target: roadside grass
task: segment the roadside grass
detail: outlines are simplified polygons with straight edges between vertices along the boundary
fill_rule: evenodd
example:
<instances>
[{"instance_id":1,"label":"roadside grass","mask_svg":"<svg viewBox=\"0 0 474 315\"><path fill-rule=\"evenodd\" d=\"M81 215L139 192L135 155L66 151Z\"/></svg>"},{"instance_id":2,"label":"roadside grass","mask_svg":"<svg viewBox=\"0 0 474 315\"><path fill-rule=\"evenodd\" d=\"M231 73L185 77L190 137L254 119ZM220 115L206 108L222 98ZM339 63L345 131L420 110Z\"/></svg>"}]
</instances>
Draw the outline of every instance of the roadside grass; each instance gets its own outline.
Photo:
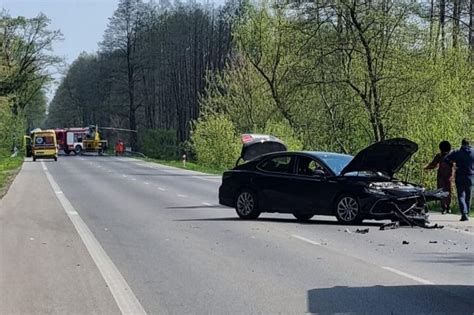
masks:
<instances>
[{"instance_id":1,"label":"roadside grass","mask_svg":"<svg viewBox=\"0 0 474 315\"><path fill-rule=\"evenodd\" d=\"M4 196L8 190L9 186L13 180L23 162L23 156L13 157L15 158L0 156L0 199Z\"/></svg>"},{"instance_id":2,"label":"roadside grass","mask_svg":"<svg viewBox=\"0 0 474 315\"><path fill-rule=\"evenodd\" d=\"M213 168L197 164L196 163L187 161L185 165L185 167L182 161L176 160L163 160L150 158L136 157L134 157L148 162L156 163L173 167L205 173L218 175L222 175L222 174L226 169Z\"/></svg>"}]
</instances>

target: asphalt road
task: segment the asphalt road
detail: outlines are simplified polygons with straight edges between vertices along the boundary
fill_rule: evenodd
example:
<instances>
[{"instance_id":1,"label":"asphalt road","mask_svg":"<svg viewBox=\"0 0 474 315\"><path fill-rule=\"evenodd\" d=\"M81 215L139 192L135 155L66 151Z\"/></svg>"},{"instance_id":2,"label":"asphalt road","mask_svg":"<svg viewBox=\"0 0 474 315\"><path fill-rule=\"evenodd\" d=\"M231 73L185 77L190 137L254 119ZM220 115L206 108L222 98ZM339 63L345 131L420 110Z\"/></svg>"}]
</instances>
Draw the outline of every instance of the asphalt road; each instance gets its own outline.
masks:
<instances>
[{"instance_id":1,"label":"asphalt road","mask_svg":"<svg viewBox=\"0 0 474 315\"><path fill-rule=\"evenodd\" d=\"M68 216L77 212L117 269L145 311L150 314L298 314L302 313L419 314L474 314L474 231L471 225L456 224L441 230L410 228L382 231L378 230L379 223L369 222L360 226L340 226L332 217L316 217L307 224L297 223L291 215L264 214L257 221L243 221L238 219L233 209L222 207L217 204L217 193L221 178L125 158L88 156L76 157L59 157L59 162L30 163L24 171L35 172L37 177L49 172L63 195L73 207ZM369 228L369 233L361 234L354 232L359 228ZM107 310L111 313L118 313L114 304ZM101 306L107 308L111 303L107 298ZM97 289L92 286L90 292Z\"/></svg>"}]
</instances>

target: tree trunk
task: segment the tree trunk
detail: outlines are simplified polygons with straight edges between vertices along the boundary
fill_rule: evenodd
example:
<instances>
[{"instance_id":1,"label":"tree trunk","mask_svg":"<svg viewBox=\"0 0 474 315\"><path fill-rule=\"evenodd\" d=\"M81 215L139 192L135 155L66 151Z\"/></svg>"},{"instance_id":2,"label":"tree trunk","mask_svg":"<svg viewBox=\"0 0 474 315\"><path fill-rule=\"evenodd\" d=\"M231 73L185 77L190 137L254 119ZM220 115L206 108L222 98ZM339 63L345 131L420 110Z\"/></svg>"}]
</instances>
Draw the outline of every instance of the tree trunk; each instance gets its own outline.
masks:
<instances>
[{"instance_id":1,"label":"tree trunk","mask_svg":"<svg viewBox=\"0 0 474 315\"><path fill-rule=\"evenodd\" d=\"M453 0L453 34L452 32L453 40L453 44L452 44L454 49L458 48L458 44L460 29L460 0Z\"/></svg>"}]
</instances>

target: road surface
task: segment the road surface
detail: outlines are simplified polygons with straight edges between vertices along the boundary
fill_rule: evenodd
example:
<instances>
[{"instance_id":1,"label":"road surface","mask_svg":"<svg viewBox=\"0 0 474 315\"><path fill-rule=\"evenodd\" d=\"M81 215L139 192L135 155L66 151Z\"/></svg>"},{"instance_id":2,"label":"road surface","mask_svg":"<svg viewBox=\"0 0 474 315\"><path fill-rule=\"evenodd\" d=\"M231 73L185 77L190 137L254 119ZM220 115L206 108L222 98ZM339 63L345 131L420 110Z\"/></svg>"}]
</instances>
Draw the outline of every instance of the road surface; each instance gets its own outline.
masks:
<instances>
[{"instance_id":1,"label":"road surface","mask_svg":"<svg viewBox=\"0 0 474 315\"><path fill-rule=\"evenodd\" d=\"M263 214L257 221L243 221L238 219L233 209L222 207L216 203L220 177L171 168L128 158L85 156L59 157L59 162L26 163L0 208L2 263L0 271L0 313L31 312L109 313L188 314L294 314L313 313L408 314L474 314L474 230L470 222L463 225L455 221L458 217L438 216L439 223L449 225L441 231L413 228L379 231L379 223L372 222L350 227L340 225L331 217L315 217L307 224L297 223L291 215ZM27 251L31 232L17 236L26 229L60 243L61 233L65 234L76 247L73 253L51 247L48 259L32 262L36 257L44 257L47 246L37 246L19 258L17 254ZM26 287L29 281L41 292L41 281L49 282L44 287L54 293L37 293L48 301L36 302L38 296ZM86 270L80 275L64 271L63 265L75 265L79 259ZM44 220L38 212L42 206L45 214L56 220L37 225L34 220ZM32 180L36 184L32 198L20 185L31 185ZM28 258L16 271L12 255L17 259ZM355 230L369 227L369 234L358 234ZM12 239L23 247L13 249ZM20 212L14 212L14 208L24 204ZM54 283L61 283L62 289L54 288ZM32 211L28 208L36 197ZM54 208L62 211L47 213ZM71 290L76 297L68 296Z\"/></svg>"}]
</instances>

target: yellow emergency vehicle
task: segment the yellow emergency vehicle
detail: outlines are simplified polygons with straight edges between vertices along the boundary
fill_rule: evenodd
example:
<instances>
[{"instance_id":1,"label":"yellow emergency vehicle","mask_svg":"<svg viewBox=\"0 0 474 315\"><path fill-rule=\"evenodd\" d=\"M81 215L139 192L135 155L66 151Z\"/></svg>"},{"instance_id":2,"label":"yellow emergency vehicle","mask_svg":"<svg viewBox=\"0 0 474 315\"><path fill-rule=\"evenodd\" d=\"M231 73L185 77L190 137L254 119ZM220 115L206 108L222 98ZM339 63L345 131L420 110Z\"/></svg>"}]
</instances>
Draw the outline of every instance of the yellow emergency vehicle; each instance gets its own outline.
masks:
<instances>
[{"instance_id":1,"label":"yellow emergency vehicle","mask_svg":"<svg viewBox=\"0 0 474 315\"><path fill-rule=\"evenodd\" d=\"M26 155L29 156L28 151L29 149L34 162L37 159L53 159L57 162L58 152L56 134L54 130L40 130L38 129L31 132L31 136L25 136L25 143Z\"/></svg>"}]
</instances>

